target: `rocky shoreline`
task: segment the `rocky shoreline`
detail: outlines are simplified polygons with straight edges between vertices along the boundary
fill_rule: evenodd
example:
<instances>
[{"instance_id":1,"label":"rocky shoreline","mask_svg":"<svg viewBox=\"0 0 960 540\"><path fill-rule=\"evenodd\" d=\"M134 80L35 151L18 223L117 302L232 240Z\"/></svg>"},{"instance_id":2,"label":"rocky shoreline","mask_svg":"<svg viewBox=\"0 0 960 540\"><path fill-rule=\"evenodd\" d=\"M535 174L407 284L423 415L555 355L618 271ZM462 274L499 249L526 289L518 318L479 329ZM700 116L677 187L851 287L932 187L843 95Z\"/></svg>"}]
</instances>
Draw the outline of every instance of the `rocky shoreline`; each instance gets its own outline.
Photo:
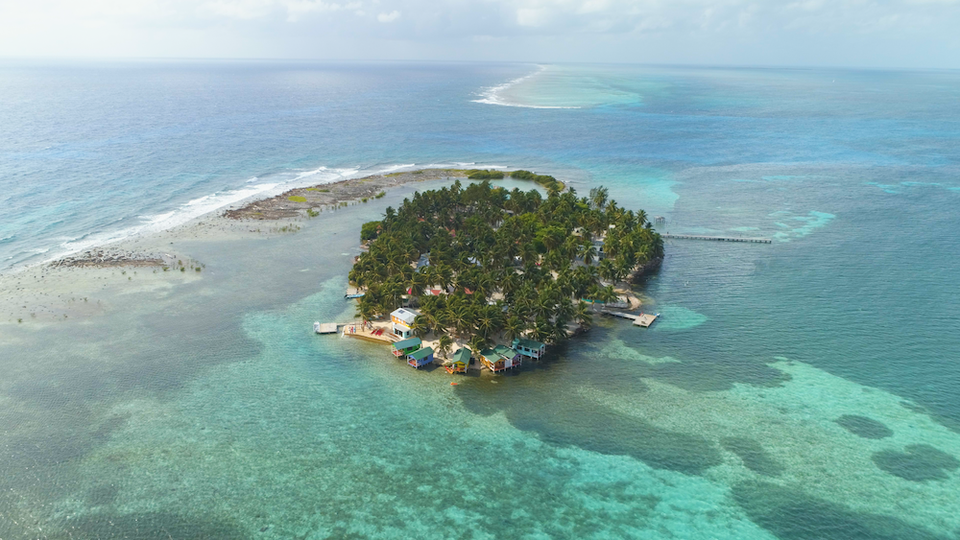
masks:
<instances>
[{"instance_id":1,"label":"rocky shoreline","mask_svg":"<svg viewBox=\"0 0 960 540\"><path fill-rule=\"evenodd\" d=\"M171 255L158 255L118 249L113 250L93 249L60 259L49 264L50 267L88 267L105 268L125 266L134 267L160 267L175 264L176 259Z\"/></svg>"}]
</instances>

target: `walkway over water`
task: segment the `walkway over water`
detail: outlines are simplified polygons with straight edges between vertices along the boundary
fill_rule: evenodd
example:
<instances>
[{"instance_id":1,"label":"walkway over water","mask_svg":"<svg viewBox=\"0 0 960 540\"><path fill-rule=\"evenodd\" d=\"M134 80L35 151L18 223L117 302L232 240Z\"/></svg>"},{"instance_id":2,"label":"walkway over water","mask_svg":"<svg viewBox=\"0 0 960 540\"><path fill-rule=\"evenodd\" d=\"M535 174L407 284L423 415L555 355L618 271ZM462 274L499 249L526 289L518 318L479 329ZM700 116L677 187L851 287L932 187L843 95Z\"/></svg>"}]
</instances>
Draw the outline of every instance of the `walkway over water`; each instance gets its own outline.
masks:
<instances>
[{"instance_id":1,"label":"walkway over water","mask_svg":"<svg viewBox=\"0 0 960 540\"><path fill-rule=\"evenodd\" d=\"M690 235L664 233L660 236L669 239L683 239L696 240L719 241L733 242L756 243L763 243L768 244L772 243L772 239L757 237L728 237L720 236Z\"/></svg>"},{"instance_id":2,"label":"walkway over water","mask_svg":"<svg viewBox=\"0 0 960 540\"><path fill-rule=\"evenodd\" d=\"M649 327L660 315L659 313L651 314L642 313L638 315L617 311L602 309L600 313L607 315L621 318L633 321L634 326Z\"/></svg>"}]
</instances>

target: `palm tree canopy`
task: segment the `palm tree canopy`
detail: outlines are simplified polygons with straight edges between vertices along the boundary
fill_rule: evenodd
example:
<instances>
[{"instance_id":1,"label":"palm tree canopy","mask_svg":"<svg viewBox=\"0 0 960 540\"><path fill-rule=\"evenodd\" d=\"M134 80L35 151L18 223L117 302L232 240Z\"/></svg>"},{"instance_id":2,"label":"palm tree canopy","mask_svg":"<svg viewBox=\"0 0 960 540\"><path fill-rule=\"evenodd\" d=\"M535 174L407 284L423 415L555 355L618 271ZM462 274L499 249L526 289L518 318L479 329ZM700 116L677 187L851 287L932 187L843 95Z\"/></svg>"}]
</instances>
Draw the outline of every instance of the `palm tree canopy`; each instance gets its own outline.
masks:
<instances>
[{"instance_id":1,"label":"palm tree canopy","mask_svg":"<svg viewBox=\"0 0 960 540\"><path fill-rule=\"evenodd\" d=\"M478 350L501 335L511 339L528 334L539 340L559 341L566 337L566 324L573 321L588 327L593 318L581 297L605 302L617 297L612 288L599 281L617 282L645 263L663 257L663 238L647 224L644 210L627 210L617 205L603 186L591 189L588 197L580 198L552 178L523 171L517 178L529 178L544 185L549 193L545 199L538 190L503 189L485 181L464 186L458 181L449 188L414 193L396 209L388 207L382 220L367 226L368 251L358 257L347 278L366 293L358 302L358 315L367 320L388 314L402 304L409 291L411 301L418 301L422 312L413 325L419 336L434 330L443 344L453 343L447 332L451 328ZM441 296L423 296L429 289L440 289ZM603 241L603 260L593 241ZM420 257L425 256L430 265L417 268Z\"/></svg>"}]
</instances>

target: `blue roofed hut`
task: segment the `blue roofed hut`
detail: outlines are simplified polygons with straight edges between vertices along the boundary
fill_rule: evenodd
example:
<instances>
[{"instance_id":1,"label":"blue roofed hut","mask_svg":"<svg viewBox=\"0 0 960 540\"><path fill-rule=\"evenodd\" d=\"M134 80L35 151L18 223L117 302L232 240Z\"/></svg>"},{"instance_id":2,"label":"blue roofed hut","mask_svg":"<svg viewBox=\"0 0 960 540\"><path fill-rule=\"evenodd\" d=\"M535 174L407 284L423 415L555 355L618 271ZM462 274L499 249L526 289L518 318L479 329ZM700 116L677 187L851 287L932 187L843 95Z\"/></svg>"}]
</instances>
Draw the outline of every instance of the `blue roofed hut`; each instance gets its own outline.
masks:
<instances>
[{"instance_id":1,"label":"blue roofed hut","mask_svg":"<svg viewBox=\"0 0 960 540\"><path fill-rule=\"evenodd\" d=\"M432 363L434 359L434 350L430 347L426 347L417 350L407 355L408 363L409 365L418 369L423 366Z\"/></svg>"}]
</instances>

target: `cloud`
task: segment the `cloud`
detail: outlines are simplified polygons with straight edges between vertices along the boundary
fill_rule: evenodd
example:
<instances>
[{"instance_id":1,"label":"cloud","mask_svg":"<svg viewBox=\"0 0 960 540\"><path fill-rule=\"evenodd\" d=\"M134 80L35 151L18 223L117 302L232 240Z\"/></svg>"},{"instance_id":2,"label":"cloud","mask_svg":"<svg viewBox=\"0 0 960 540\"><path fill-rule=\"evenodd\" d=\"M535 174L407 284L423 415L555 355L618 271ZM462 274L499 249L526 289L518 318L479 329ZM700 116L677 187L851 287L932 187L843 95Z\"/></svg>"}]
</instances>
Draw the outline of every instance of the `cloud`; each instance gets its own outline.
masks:
<instances>
[{"instance_id":1,"label":"cloud","mask_svg":"<svg viewBox=\"0 0 960 540\"><path fill-rule=\"evenodd\" d=\"M960 0L32 0L28 1L0 0L0 56L62 55L129 56L224 56L285 57L315 54L325 57L402 58L605 61L828 63L839 61L868 65L883 62L960 67Z\"/></svg>"},{"instance_id":2,"label":"cloud","mask_svg":"<svg viewBox=\"0 0 960 540\"><path fill-rule=\"evenodd\" d=\"M401 15L400 11L394 10L388 14L383 12L378 14L377 20L382 23L389 23L394 21L400 17Z\"/></svg>"},{"instance_id":3,"label":"cloud","mask_svg":"<svg viewBox=\"0 0 960 540\"><path fill-rule=\"evenodd\" d=\"M544 9L522 8L517 10L516 15L516 21L520 26L537 27L544 25L546 23L548 11Z\"/></svg>"}]
</instances>

